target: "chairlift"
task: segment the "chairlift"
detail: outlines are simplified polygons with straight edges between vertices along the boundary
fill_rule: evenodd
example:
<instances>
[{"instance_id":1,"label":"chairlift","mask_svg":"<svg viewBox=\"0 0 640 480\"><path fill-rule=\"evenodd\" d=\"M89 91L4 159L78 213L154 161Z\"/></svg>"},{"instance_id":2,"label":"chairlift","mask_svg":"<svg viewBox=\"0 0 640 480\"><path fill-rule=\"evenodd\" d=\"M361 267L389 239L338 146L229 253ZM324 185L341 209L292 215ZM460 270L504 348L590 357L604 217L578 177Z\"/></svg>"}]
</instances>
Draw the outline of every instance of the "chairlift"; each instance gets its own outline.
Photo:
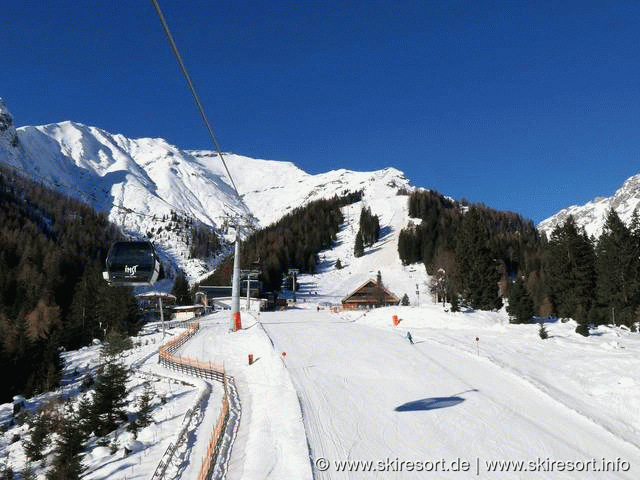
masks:
<instances>
[{"instance_id":1,"label":"chairlift","mask_svg":"<svg viewBox=\"0 0 640 480\"><path fill-rule=\"evenodd\" d=\"M114 243L111 247L106 259L106 271L103 272L103 278L107 281L110 286L149 286L154 284L158 279L160 268L160 261L152 245L149 241L120 241Z\"/></svg>"}]
</instances>

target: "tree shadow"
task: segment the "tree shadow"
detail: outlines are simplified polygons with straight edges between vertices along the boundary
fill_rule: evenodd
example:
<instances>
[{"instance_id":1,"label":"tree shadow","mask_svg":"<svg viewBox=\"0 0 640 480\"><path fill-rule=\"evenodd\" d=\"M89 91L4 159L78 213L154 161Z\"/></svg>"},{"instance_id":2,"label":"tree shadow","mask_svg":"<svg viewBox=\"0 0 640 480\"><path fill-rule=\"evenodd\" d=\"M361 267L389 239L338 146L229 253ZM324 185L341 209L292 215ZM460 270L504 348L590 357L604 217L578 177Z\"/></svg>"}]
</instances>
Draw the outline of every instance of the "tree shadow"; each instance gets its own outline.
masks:
<instances>
[{"instance_id":1,"label":"tree shadow","mask_svg":"<svg viewBox=\"0 0 640 480\"><path fill-rule=\"evenodd\" d=\"M379 240L380 241L384 239L393 233L393 228L390 226L385 226L380 229L380 230L378 238Z\"/></svg>"},{"instance_id":2,"label":"tree shadow","mask_svg":"<svg viewBox=\"0 0 640 480\"><path fill-rule=\"evenodd\" d=\"M472 389L446 397L431 397L408 402L395 408L395 411L399 412L418 411L426 411L456 406L465 401L465 399L461 395L471 392L477 392L477 389Z\"/></svg>"}]
</instances>

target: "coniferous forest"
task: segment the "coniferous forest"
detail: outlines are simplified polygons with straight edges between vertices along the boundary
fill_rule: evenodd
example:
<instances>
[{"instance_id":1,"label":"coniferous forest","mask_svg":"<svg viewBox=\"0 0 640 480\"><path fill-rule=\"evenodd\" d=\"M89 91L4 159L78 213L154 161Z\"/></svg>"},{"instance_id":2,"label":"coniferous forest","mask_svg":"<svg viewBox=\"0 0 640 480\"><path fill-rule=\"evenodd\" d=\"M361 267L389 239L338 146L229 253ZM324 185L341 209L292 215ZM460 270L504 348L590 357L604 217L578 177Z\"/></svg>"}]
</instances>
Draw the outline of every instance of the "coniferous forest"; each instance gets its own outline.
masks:
<instances>
[{"instance_id":1,"label":"coniferous forest","mask_svg":"<svg viewBox=\"0 0 640 480\"><path fill-rule=\"evenodd\" d=\"M136 304L129 288L109 288L102 278L104 259L111 243L120 236L116 227L109 223L104 215L99 215L82 203L63 196L41 185L22 179L9 170L0 169L0 381L3 386L0 402L9 400L18 393L28 395L51 389L57 385L60 371L59 348L75 349L109 333L133 333L137 322Z\"/></svg>"},{"instance_id":2,"label":"coniferous forest","mask_svg":"<svg viewBox=\"0 0 640 480\"><path fill-rule=\"evenodd\" d=\"M422 262L432 277L431 291L439 301L450 302L455 310L462 304L471 308L491 310L501 308L503 296L509 299L508 313L514 323L532 322L534 316L572 318L579 322L578 332L588 334L588 325L611 324L625 325L633 328L640 319L640 219L635 213L630 226L625 225L614 211L609 212L603 232L599 239L589 238L583 229L578 228L571 217L555 228L549 239L539 234L532 223L512 212L500 212L481 205L457 202L432 191L417 191L409 196L409 213L416 221L400 232L398 250L404 264Z\"/></svg>"},{"instance_id":3,"label":"coniferous forest","mask_svg":"<svg viewBox=\"0 0 640 480\"><path fill-rule=\"evenodd\" d=\"M409 195L409 215L417 221L400 232L398 250L403 264L422 262L433 279L432 292L439 300L451 302L456 309L459 301L472 308L489 310L500 308L502 304L499 285L504 290L519 271L537 271L538 261L543 242L533 223L512 212L500 212L479 204L459 203L435 192L421 190Z\"/></svg>"},{"instance_id":4,"label":"coniferous forest","mask_svg":"<svg viewBox=\"0 0 640 480\"><path fill-rule=\"evenodd\" d=\"M285 273L291 268L296 268L302 273L314 273L318 262L318 253L322 250L330 247L334 241L344 218L340 210L344 206L359 201L362 194L358 192L323 200L318 200L296 209L272 225L252 234L242 243L241 268L245 269L253 262L259 261L262 266L262 280L267 291L279 292ZM229 256L215 272L200 284L204 285L230 285L233 267L233 256Z\"/></svg>"},{"instance_id":5,"label":"coniferous forest","mask_svg":"<svg viewBox=\"0 0 640 480\"><path fill-rule=\"evenodd\" d=\"M359 229L356 235L354 249L354 255L357 257L364 255L364 249L371 246L378 241L380 233L380 227L378 215L373 215L369 207L363 207L361 211L359 222Z\"/></svg>"}]
</instances>

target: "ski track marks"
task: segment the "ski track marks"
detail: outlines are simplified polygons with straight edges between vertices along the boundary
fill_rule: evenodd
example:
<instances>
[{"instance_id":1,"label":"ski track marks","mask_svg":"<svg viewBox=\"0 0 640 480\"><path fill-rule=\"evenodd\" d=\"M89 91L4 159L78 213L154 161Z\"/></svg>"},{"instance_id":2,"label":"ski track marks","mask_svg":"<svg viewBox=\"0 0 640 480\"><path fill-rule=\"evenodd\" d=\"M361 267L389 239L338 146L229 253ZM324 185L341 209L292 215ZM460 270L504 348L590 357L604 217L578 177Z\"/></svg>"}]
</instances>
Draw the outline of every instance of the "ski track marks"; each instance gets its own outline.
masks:
<instances>
[{"instance_id":1,"label":"ski track marks","mask_svg":"<svg viewBox=\"0 0 640 480\"><path fill-rule=\"evenodd\" d=\"M277 351L287 351L286 362L301 403L313 464L319 457L334 461L372 461L376 463L387 459L418 462L463 459L474 466L470 472L430 472L436 478L490 478L522 478L523 472L503 472L490 474L482 469L488 461L530 461L543 460L573 462L620 458L633 466L629 472L608 473L545 471L527 472L531 478L600 478L637 478L633 468L640 466L640 450L498 365L428 338L412 345L395 332L352 322L336 322L336 317L326 313L307 310L262 314L262 322ZM314 468L314 477L319 479L366 478L422 478L429 472L387 471L360 473L337 472L333 463L326 472Z\"/></svg>"}]
</instances>

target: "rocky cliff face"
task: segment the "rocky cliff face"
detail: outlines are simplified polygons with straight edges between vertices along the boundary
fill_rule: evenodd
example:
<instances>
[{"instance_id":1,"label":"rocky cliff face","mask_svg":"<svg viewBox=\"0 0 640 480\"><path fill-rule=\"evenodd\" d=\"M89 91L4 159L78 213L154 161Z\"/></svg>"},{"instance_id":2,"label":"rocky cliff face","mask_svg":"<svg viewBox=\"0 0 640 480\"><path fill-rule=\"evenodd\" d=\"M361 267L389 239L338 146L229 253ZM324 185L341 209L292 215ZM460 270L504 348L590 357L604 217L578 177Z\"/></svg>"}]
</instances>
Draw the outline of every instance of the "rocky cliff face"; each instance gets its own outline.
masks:
<instances>
[{"instance_id":1,"label":"rocky cliff face","mask_svg":"<svg viewBox=\"0 0 640 480\"><path fill-rule=\"evenodd\" d=\"M17 168L23 167L24 154L24 150L20 142L14 123L13 117L1 97L0 100L0 162L7 165Z\"/></svg>"}]
</instances>

